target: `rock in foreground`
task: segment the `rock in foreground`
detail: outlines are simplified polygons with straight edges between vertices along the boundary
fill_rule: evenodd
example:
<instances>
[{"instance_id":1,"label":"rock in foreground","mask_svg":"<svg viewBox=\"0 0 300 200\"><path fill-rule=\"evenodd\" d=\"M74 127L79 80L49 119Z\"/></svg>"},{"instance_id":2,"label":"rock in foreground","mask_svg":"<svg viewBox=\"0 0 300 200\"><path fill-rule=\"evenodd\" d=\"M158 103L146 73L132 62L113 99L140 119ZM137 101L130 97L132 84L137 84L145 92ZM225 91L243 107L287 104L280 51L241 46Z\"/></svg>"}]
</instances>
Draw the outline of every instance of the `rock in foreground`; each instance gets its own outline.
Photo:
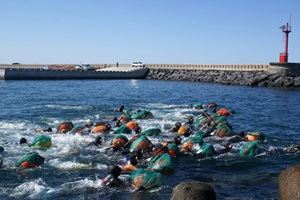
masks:
<instances>
[{"instance_id":1,"label":"rock in foreground","mask_svg":"<svg viewBox=\"0 0 300 200\"><path fill-rule=\"evenodd\" d=\"M200 182L183 182L179 184L173 189L171 200L216 200L216 194L211 186L207 184Z\"/></svg>"}]
</instances>

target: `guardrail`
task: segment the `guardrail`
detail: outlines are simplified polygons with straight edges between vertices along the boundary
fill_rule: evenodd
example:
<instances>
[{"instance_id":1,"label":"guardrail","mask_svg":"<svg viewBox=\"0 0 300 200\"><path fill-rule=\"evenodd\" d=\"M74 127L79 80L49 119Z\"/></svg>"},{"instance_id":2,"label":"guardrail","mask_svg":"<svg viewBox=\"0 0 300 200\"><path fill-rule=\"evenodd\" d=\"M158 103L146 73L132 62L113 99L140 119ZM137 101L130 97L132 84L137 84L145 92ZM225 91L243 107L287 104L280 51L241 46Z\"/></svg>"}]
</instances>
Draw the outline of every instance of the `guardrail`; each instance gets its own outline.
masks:
<instances>
[{"instance_id":1,"label":"guardrail","mask_svg":"<svg viewBox=\"0 0 300 200\"><path fill-rule=\"evenodd\" d=\"M264 65L260 64L253 64L245 65L247 64L235 65L227 65L211 64L207 65L203 64L148 64L147 67L151 69L182 69L201 70L223 70L242 71L265 71L269 70L269 65L267 64Z\"/></svg>"},{"instance_id":2,"label":"guardrail","mask_svg":"<svg viewBox=\"0 0 300 200\"><path fill-rule=\"evenodd\" d=\"M268 64L236 64L232 65L226 64L146 64L146 66L150 69L180 69L201 70L221 70L242 71L266 71L270 69L270 65ZM52 66L49 68L56 69L68 69L68 70L72 68L73 65L75 69L76 64L72 64L56 65L46 65L48 64L43 65L39 64L35 65L36 64L20 65L16 65L0 64L0 68L10 68L15 69L19 68L26 69L41 69L46 66ZM108 65L111 66L115 66L115 64L90 64L90 66L94 69L101 69L106 68L104 67ZM119 64L119 66L130 66L130 64Z\"/></svg>"}]
</instances>

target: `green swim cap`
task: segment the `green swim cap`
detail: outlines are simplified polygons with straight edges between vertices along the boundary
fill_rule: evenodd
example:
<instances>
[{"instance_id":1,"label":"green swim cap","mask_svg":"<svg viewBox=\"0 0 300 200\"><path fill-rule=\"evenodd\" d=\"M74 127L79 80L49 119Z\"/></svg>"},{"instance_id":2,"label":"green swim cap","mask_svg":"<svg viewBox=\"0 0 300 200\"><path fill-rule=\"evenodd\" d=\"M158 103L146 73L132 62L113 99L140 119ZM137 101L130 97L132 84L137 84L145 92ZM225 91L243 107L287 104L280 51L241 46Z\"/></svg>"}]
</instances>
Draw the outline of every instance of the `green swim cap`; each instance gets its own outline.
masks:
<instances>
[{"instance_id":1,"label":"green swim cap","mask_svg":"<svg viewBox=\"0 0 300 200\"><path fill-rule=\"evenodd\" d=\"M3 152L4 150L4 149L1 145L0 147L0 152Z\"/></svg>"},{"instance_id":2,"label":"green swim cap","mask_svg":"<svg viewBox=\"0 0 300 200\"><path fill-rule=\"evenodd\" d=\"M258 140L262 140L261 141L265 140L265 134L259 131L254 131L246 133L249 135L256 136Z\"/></svg>"}]
</instances>

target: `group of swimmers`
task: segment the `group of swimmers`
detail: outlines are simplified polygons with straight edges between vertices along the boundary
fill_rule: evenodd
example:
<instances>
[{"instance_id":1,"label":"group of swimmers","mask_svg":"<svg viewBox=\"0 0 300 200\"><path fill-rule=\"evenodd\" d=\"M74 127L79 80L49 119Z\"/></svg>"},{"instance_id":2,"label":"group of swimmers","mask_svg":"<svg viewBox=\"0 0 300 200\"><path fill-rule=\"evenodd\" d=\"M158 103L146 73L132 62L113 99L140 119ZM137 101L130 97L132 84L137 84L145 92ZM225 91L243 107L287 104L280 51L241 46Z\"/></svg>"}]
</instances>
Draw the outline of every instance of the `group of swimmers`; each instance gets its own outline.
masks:
<instances>
[{"instance_id":1,"label":"group of swimmers","mask_svg":"<svg viewBox=\"0 0 300 200\"><path fill-rule=\"evenodd\" d=\"M233 143L244 142L238 153L243 156L255 156L260 152L259 143L266 139L265 134L259 131L253 131L247 132L241 131L236 134L228 120L228 116L235 114L234 110L224 108L218 109L215 103L208 104L191 104L190 108L197 111L196 115L192 114L187 116L185 120L177 121L171 129L164 131L157 127L149 128L144 131L137 121L140 119L150 119L155 116L149 111L141 110L134 112L130 110L125 110L125 105L113 110L121 115L112 119L94 123L90 120L86 121L84 126L79 126L75 125L71 122L64 122L59 125L56 132L58 134L89 134L95 136L94 140L86 145L104 149L107 153L111 152L125 157L124 163L111 166L110 174L102 179L103 186L115 187L113 186L121 187L125 185L119 177L122 173L129 173L131 186L140 190L151 188L161 184L161 177L166 173L172 173L174 166L174 159L179 156L191 156L204 158L227 153L231 151ZM53 144L49 135L54 130L50 128L35 130L35 132L42 133L35 137L32 143L28 144L26 138L21 138L18 144L24 144L31 146L47 148ZM19 159L16 163L16 167L31 168L38 167L44 163L44 158L35 152L30 152ZM170 136L172 139L156 143L150 138L159 137L160 134ZM205 138L214 137L221 141L221 145L209 144ZM113 135L112 141L105 145L102 139L109 135ZM287 151L298 151L300 147L292 147L284 149ZM3 163L3 158L0 154L0 167ZM0 146L0 153L4 151Z\"/></svg>"}]
</instances>

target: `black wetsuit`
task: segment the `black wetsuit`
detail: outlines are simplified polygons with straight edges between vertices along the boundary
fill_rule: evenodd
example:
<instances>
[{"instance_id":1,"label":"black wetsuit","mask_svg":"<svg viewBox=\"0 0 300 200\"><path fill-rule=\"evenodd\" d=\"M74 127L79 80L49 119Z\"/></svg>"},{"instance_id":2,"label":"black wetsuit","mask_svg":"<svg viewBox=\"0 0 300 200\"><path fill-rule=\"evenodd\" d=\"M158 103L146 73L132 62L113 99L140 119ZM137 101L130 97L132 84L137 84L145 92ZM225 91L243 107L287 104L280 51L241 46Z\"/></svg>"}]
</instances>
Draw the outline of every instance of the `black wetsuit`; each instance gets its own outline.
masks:
<instances>
[{"instance_id":1,"label":"black wetsuit","mask_svg":"<svg viewBox=\"0 0 300 200\"><path fill-rule=\"evenodd\" d=\"M111 175L108 176L102 179L102 183L104 186L115 187L122 187L124 186L122 182L118 177L114 177Z\"/></svg>"}]
</instances>

